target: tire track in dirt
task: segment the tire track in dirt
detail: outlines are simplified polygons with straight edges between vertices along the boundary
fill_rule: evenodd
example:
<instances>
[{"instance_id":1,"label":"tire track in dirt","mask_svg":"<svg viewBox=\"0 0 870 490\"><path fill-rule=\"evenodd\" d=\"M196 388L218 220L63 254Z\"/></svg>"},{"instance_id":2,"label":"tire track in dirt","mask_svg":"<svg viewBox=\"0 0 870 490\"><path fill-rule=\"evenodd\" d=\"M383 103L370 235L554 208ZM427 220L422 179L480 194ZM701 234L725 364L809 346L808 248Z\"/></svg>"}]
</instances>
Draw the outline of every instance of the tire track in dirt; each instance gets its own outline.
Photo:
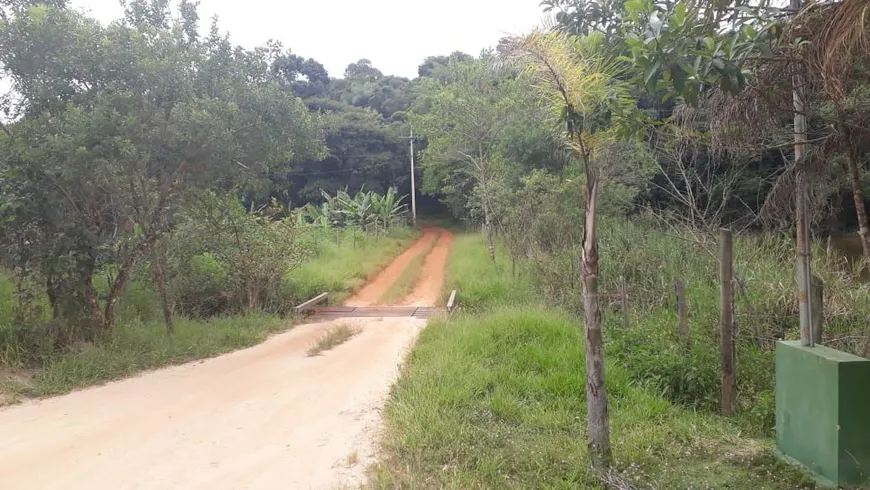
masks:
<instances>
[{"instance_id":1,"label":"tire track in dirt","mask_svg":"<svg viewBox=\"0 0 870 490\"><path fill-rule=\"evenodd\" d=\"M378 305L381 297L387 292L392 284L398 279L414 258L427 248L434 240L438 239L440 232L437 228L428 227L423 229L423 235L407 249L398 256L385 268L378 273L350 298L344 304L348 306L369 306Z\"/></svg>"},{"instance_id":2,"label":"tire track in dirt","mask_svg":"<svg viewBox=\"0 0 870 490\"><path fill-rule=\"evenodd\" d=\"M442 289L444 285L446 265L454 239L453 233L445 229L440 229L441 235L432 250L425 258L420 276L417 280L411 293L402 301L401 306L437 306L441 298Z\"/></svg>"}]
</instances>

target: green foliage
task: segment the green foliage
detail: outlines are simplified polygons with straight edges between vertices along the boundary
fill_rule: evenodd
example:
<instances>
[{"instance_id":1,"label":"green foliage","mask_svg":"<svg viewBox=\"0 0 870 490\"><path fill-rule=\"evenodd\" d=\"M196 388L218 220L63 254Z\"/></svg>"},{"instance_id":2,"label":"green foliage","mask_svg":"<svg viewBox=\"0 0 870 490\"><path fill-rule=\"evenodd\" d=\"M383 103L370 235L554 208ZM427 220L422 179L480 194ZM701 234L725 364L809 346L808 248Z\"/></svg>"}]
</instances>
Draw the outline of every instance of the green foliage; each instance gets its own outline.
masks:
<instances>
[{"instance_id":1,"label":"green foliage","mask_svg":"<svg viewBox=\"0 0 870 490\"><path fill-rule=\"evenodd\" d=\"M744 0L710 3L685 1L628 0L547 0L543 3L548 11L556 11L556 21L561 29L574 35L588 35L594 32L603 33L611 51L623 56L633 67L631 75L638 86L664 100L679 96L694 106L712 87L717 87L727 93L735 94L745 89L750 72L743 66L750 55L760 53L771 56L769 44L782 30L775 15L778 11L769 1L749 2Z\"/></svg>"},{"instance_id":2,"label":"green foliage","mask_svg":"<svg viewBox=\"0 0 870 490\"><path fill-rule=\"evenodd\" d=\"M3 190L0 211L4 225L2 264L38 278L35 282L48 289L54 314L63 320L70 339L111 336L116 304L138 264L172 228L174 214L188 191L201 187L229 189L237 185L256 196L264 175L287 166L290 162L319 156L324 148L318 120L299 99L283 89L270 67L280 48L275 45L248 51L234 46L214 28L208 37L198 37L195 6L183 1L176 17L165 2L128 2L125 19L105 26L58 3L17 10L0 24L0 63L20 97L3 107L14 119L1 143L0 186ZM108 294L101 299L93 284L93 277L113 270ZM24 240L29 245L26 255L18 245Z\"/></svg>"},{"instance_id":3,"label":"green foliage","mask_svg":"<svg viewBox=\"0 0 870 490\"><path fill-rule=\"evenodd\" d=\"M410 180L407 170L409 157L407 140L402 138L408 134L407 126L399 122L390 122L375 110L369 107L359 107L327 98L312 98L305 101L312 111L321 113L325 127L328 155L323 160L300 162L289 175L291 186L286 189L286 181L275 180L274 185L278 188L284 188L289 192L292 202L319 202L322 198L320 191L325 190L330 193L346 188L353 192L365 188L382 193L389 187L398 186L405 192L410 191Z\"/></svg>"},{"instance_id":4,"label":"green foliage","mask_svg":"<svg viewBox=\"0 0 870 490\"><path fill-rule=\"evenodd\" d=\"M407 213L406 205L402 203L406 196L398 197L392 187L382 195L372 191L361 190L352 196L346 190L340 190L333 196L325 191L320 190L325 201L319 206L309 203L298 211L299 220L321 227L359 227L368 232L372 231L376 233L382 231L387 232L391 228L403 224Z\"/></svg>"},{"instance_id":5,"label":"green foliage","mask_svg":"<svg viewBox=\"0 0 870 490\"><path fill-rule=\"evenodd\" d=\"M222 198L212 193L202 193L193 199L185 213L180 217L177 232L171 238L177 248L170 254L173 258L170 277L183 278L178 285L183 288L176 293L183 313L200 315L217 313L215 305L246 311L265 309L272 311L285 311L289 306L282 296L282 286L285 276L301 265L310 252L298 239L299 232L293 218L273 219L268 215L247 213L233 196ZM273 212L283 211L279 206Z\"/></svg>"},{"instance_id":6,"label":"green foliage","mask_svg":"<svg viewBox=\"0 0 870 490\"><path fill-rule=\"evenodd\" d=\"M510 74L493 70L494 59L490 54L478 60L450 59L440 70L442 79L426 78L421 81L420 94L415 104L412 120L415 130L425 137L427 145L420 158L423 174L423 192L440 196L456 217L472 217L483 222L494 207L494 193L501 180L513 180L523 169L544 164L556 169L564 165L558 157L549 119L536 99L524 88L527 81L514 79Z\"/></svg>"}]
</instances>

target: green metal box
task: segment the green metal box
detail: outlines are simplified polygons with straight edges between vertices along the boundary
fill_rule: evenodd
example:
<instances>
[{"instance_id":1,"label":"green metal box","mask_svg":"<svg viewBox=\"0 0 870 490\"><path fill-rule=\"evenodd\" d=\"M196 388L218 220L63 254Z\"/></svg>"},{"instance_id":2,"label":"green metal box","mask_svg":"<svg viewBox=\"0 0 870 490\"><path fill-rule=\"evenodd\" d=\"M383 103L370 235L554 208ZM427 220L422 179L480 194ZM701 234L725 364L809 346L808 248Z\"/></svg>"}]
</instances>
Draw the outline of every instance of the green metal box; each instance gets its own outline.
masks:
<instances>
[{"instance_id":1,"label":"green metal box","mask_svg":"<svg viewBox=\"0 0 870 490\"><path fill-rule=\"evenodd\" d=\"M776 353L776 428L777 446L784 455L804 465L823 481L835 485L856 486L870 484L870 360L821 346L806 347L795 341L777 342Z\"/></svg>"}]
</instances>

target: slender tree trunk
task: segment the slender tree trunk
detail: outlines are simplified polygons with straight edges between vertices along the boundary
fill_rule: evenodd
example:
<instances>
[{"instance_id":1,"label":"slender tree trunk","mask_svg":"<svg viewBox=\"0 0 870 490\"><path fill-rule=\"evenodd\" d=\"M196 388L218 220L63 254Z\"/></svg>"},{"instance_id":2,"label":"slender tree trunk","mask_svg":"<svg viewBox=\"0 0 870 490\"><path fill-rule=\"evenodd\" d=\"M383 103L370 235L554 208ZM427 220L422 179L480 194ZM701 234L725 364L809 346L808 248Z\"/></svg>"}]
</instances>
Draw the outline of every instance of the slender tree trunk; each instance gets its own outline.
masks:
<instances>
[{"instance_id":1,"label":"slender tree trunk","mask_svg":"<svg viewBox=\"0 0 870 490\"><path fill-rule=\"evenodd\" d=\"M58 302L57 289L55 285L53 280L53 276L49 274L46 278L46 294L49 300L50 305L52 310L52 320L56 320L59 316L59 307Z\"/></svg>"},{"instance_id":2,"label":"slender tree trunk","mask_svg":"<svg viewBox=\"0 0 870 490\"><path fill-rule=\"evenodd\" d=\"M106 334L105 322L105 318L99 304L99 300L93 286L92 277L93 272L91 270L84 281L85 291L85 295L92 324L90 326L87 333L88 340L98 339Z\"/></svg>"},{"instance_id":3,"label":"slender tree trunk","mask_svg":"<svg viewBox=\"0 0 870 490\"><path fill-rule=\"evenodd\" d=\"M485 224L486 231L488 244L488 251L490 259L495 264L495 249L494 244L493 229L491 221L491 215L490 210L488 205L484 204Z\"/></svg>"},{"instance_id":4,"label":"slender tree trunk","mask_svg":"<svg viewBox=\"0 0 870 490\"><path fill-rule=\"evenodd\" d=\"M602 320L599 304L598 287L599 267L598 244L596 233L597 181L593 176L589 176L590 183L585 216L585 233L580 268L583 287L585 335L586 349L586 386L589 448L593 466L600 469L608 467L611 460L611 452L608 401L605 383Z\"/></svg>"},{"instance_id":5,"label":"slender tree trunk","mask_svg":"<svg viewBox=\"0 0 870 490\"><path fill-rule=\"evenodd\" d=\"M840 131L844 136L847 144L846 160L847 173L851 188L854 202L863 252L866 258L870 259L870 226L864 201L863 191L861 183L859 156L849 133L843 133L845 126L841 121L838 123Z\"/></svg>"},{"instance_id":6,"label":"slender tree trunk","mask_svg":"<svg viewBox=\"0 0 870 490\"><path fill-rule=\"evenodd\" d=\"M152 270L160 298L162 307L166 331L169 336L174 332L173 314L167 289L165 271L165 258L162 251L159 246L155 246L152 255Z\"/></svg>"},{"instance_id":7,"label":"slender tree trunk","mask_svg":"<svg viewBox=\"0 0 870 490\"><path fill-rule=\"evenodd\" d=\"M721 381L721 415L732 415L736 406L736 388L734 356L733 291L733 240L731 230L722 228L720 232L720 348L722 366Z\"/></svg>"},{"instance_id":8,"label":"slender tree trunk","mask_svg":"<svg viewBox=\"0 0 870 490\"><path fill-rule=\"evenodd\" d=\"M103 320L103 328L106 333L111 332L114 326L117 301L123 293L128 282L132 276L133 269L139 258L150 251L159 237L156 233L147 236L144 242L136 248L131 251L121 265L118 274L113 282L109 291L109 296L105 308Z\"/></svg>"}]
</instances>

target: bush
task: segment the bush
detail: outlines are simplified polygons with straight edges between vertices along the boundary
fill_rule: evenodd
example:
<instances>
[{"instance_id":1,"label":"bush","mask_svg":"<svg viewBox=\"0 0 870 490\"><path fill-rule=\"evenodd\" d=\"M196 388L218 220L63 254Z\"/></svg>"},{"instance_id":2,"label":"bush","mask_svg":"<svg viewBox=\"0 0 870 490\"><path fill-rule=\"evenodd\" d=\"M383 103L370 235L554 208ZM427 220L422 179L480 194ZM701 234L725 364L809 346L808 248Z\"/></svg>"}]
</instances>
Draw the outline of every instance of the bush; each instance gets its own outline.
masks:
<instances>
[{"instance_id":1,"label":"bush","mask_svg":"<svg viewBox=\"0 0 870 490\"><path fill-rule=\"evenodd\" d=\"M180 310L186 314L198 317L206 317L215 315L227 310L229 306L229 294L230 286L226 267L209 251L190 257L186 274L176 276L172 287L176 296Z\"/></svg>"},{"instance_id":2,"label":"bush","mask_svg":"<svg viewBox=\"0 0 870 490\"><path fill-rule=\"evenodd\" d=\"M301 231L293 218L275 219L271 218L279 209L270 209L272 214L248 213L234 196L221 197L211 193L204 193L197 198L180 218L178 229L169 239L169 284L173 285L172 296L185 315L206 316L229 312L264 310L279 313L286 312L290 306L283 296L283 282L286 274L299 267L311 251L298 240Z\"/></svg>"}]
</instances>

